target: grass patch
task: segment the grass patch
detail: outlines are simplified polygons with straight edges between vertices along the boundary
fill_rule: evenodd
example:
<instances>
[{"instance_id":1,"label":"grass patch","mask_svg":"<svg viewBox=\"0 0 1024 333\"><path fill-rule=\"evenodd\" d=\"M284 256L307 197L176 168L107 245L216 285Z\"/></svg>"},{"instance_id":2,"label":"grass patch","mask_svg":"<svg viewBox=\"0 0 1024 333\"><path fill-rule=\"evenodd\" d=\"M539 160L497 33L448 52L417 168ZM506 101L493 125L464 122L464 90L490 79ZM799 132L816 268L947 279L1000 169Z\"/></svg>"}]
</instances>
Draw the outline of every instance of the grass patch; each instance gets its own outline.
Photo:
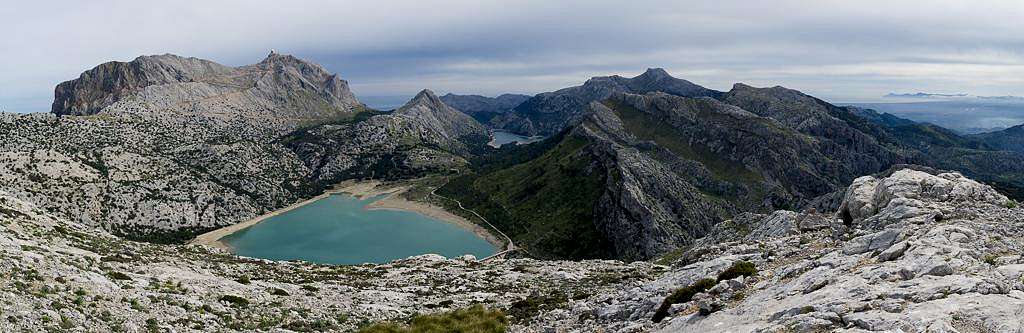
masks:
<instances>
[{"instance_id":1,"label":"grass patch","mask_svg":"<svg viewBox=\"0 0 1024 333\"><path fill-rule=\"evenodd\" d=\"M525 299L512 303L507 313L516 320L524 320L532 317L544 310L548 310L562 306L568 302L568 297L563 293L558 292L548 295L530 296Z\"/></svg>"},{"instance_id":2,"label":"grass patch","mask_svg":"<svg viewBox=\"0 0 1024 333\"><path fill-rule=\"evenodd\" d=\"M680 288L675 291L665 299L656 311L652 319L655 322L659 322L668 316L668 312L672 304L685 303L691 301L696 294L703 292L715 286L718 283L713 279L701 279L686 287Z\"/></svg>"},{"instance_id":3,"label":"grass patch","mask_svg":"<svg viewBox=\"0 0 1024 333\"><path fill-rule=\"evenodd\" d=\"M469 333L501 333L506 331L508 323L504 313L499 310L489 310L480 305L476 305L471 307L443 313L415 316L408 325L402 325L391 323L379 323L360 329L358 333L448 333L452 332Z\"/></svg>"},{"instance_id":4,"label":"grass patch","mask_svg":"<svg viewBox=\"0 0 1024 333\"><path fill-rule=\"evenodd\" d=\"M757 274L757 270L754 264L750 262L746 261L738 261L733 263L733 265L724 271L720 273L717 277L717 281L730 280L742 276L754 276Z\"/></svg>"},{"instance_id":5,"label":"grass patch","mask_svg":"<svg viewBox=\"0 0 1024 333\"><path fill-rule=\"evenodd\" d=\"M655 322L659 322L668 316L668 312L672 304L689 303L696 294L707 291L721 281L733 279L740 276L754 276L758 273L756 267L753 263L746 261L736 261L729 268L718 274L716 279L707 278L699 280L688 286L676 290L665 299L656 311L652 319ZM744 295L739 297L746 297Z\"/></svg>"},{"instance_id":6,"label":"grass patch","mask_svg":"<svg viewBox=\"0 0 1024 333\"><path fill-rule=\"evenodd\" d=\"M133 280L129 276L124 273L113 271L115 272L110 272L106 275L111 278L117 280Z\"/></svg>"},{"instance_id":7,"label":"grass patch","mask_svg":"<svg viewBox=\"0 0 1024 333\"><path fill-rule=\"evenodd\" d=\"M223 295L220 299L220 301L228 303L235 306L243 307L249 305L250 302L246 299L242 297L233 295Z\"/></svg>"},{"instance_id":8,"label":"grass patch","mask_svg":"<svg viewBox=\"0 0 1024 333\"><path fill-rule=\"evenodd\" d=\"M988 254L983 257L983 262L984 262L992 266L997 266L997 262L998 256L994 254Z\"/></svg>"}]
</instances>

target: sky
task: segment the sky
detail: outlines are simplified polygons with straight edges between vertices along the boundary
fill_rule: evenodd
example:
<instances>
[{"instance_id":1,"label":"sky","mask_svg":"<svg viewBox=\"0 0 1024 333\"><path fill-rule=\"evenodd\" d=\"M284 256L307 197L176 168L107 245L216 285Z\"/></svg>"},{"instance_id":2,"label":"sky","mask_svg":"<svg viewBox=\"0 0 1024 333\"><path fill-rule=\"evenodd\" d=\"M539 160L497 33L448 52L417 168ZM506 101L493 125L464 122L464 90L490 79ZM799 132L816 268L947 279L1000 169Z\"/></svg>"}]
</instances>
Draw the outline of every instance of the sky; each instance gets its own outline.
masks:
<instances>
[{"instance_id":1,"label":"sky","mask_svg":"<svg viewBox=\"0 0 1024 333\"><path fill-rule=\"evenodd\" d=\"M356 96L407 96L425 88L464 94L537 93L580 84L591 76L641 74L647 67L663 67L673 75L714 89L727 90L737 81L757 86L786 86L835 102L874 101L891 92L967 93L981 96L1024 95L1024 3L1019 0L995 1L829 1L686 1L598 1L385 1L9 1L0 7L0 26L7 36L0 40L0 110L19 112L48 112L56 83L75 78L83 71L107 61L128 61L140 55L171 53L202 58L234 66L257 63L272 49L319 63L349 81Z\"/></svg>"}]
</instances>

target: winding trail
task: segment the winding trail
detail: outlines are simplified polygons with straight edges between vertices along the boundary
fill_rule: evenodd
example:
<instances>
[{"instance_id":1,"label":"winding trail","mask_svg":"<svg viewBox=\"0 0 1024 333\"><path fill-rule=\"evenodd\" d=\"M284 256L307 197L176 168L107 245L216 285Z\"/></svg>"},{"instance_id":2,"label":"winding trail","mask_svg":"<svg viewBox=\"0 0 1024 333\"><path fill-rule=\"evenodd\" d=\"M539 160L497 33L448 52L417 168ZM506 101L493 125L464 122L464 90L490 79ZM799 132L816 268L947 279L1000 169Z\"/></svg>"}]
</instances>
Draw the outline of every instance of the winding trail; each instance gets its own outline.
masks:
<instances>
[{"instance_id":1,"label":"winding trail","mask_svg":"<svg viewBox=\"0 0 1024 333\"><path fill-rule=\"evenodd\" d=\"M511 238L492 224L484 217L473 210L467 208L458 200L441 195L436 193L437 190L447 184L450 178L446 177L445 179L445 183L434 188L430 193L430 195L436 196L456 203L460 209L464 210L471 213L487 224L490 228L498 233L507 240L505 249L490 256L478 260L481 261L485 261L494 258L504 258L505 255L519 249L514 244Z\"/></svg>"}]
</instances>

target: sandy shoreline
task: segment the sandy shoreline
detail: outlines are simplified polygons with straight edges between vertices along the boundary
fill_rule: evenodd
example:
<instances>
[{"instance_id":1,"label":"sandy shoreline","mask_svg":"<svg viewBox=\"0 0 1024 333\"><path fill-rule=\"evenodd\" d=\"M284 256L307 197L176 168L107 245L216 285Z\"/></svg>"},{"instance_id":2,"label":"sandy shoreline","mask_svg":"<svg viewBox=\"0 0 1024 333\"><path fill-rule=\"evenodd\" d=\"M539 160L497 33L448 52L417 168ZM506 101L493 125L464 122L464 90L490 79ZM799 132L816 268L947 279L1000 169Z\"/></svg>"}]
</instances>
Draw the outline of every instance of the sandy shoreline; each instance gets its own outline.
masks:
<instances>
[{"instance_id":1,"label":"sandy shoreline","mask_svg":"<svg viewBox=\"0 0 1024 333\"><path fill-rule=\"evenodd\" d=\"M449 223L470 231L492 244L498 252L506 246L504 240L491 233L485 228L440 207L425 203L405 199L399 196L407 190L409 186L384 186L378 181L346 181L317 196L259 216L255 218L208 232L198 236L189 243L205 245L230 251L234 251L231 247L220 240L226 236L259 223L271 217L290 211L334 194L346 193L361 199L374 196L387 195L366 206L369 209L387 209L409 211Z\"/></svg>"}]
</instances>

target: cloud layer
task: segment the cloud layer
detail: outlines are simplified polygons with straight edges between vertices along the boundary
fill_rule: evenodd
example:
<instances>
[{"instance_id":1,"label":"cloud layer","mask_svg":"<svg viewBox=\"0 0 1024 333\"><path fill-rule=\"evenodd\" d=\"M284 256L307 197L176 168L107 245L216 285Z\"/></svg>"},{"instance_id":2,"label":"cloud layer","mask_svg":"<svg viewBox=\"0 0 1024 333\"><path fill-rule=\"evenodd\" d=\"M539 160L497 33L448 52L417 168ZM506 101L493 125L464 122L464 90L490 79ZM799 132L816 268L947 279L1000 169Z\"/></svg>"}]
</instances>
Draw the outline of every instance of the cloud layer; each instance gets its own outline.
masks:
<instances>
[{"instance_id":1,"label":"cloud layer","mask_svg":"<svg viewBox=\"0 0 1024 333\"><path fill-rule=\"evenodd\" d=\"M100 63L112 60L126 61L143 54L172 53L209 59L233 66L258 62L271 48L321 63L349 80L358 95L408 95L426 87L441 92L492 94L507 92L535 93L578 84L590 76L611 74L636 75L648 67L665 67L672 74L715 89L727 89L736 81L760 86L783 85L836 101L871 100L893 91L965 92L978 95L1024 95L1024 5L1017 0L1001 1L724 1L477 1L185 1L163 2L113 1L40 1L6 4L0 10L0 23L8 33L0 58L0 108L15 111L48 111L54 85Z\"/></svg>"}]
</instances>

